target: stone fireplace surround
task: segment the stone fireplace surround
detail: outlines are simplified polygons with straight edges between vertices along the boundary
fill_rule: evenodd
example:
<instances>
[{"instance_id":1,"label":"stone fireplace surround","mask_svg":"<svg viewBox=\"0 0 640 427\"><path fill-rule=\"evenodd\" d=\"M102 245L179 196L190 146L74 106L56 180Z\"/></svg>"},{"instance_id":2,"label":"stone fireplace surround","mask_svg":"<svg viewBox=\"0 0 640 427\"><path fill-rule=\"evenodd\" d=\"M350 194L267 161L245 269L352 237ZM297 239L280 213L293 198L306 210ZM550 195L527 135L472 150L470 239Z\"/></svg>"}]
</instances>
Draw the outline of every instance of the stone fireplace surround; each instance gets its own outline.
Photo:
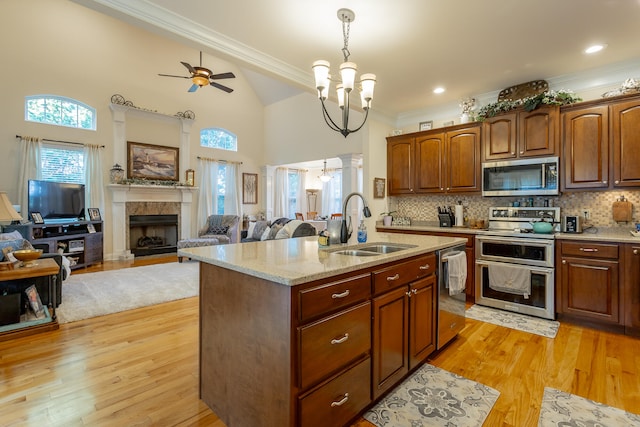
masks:
<instances>
[{"instance_id":1,"label":"stone fireplace surround","mask_svg":"<svg viewBox=\"0 0 640 427\"><path fill-rule=\"evenodd\" d=\"M192 235L191 225L193 197L197 187L190 187L151 185L128 185L112 184L108 186L112 194L111 215L107 217L112 220L112 242L113 254L108 258L113 259L133 259L129 245L129 215L156 214L178 214L178 239Z\"/></svg>"}]
</instances>

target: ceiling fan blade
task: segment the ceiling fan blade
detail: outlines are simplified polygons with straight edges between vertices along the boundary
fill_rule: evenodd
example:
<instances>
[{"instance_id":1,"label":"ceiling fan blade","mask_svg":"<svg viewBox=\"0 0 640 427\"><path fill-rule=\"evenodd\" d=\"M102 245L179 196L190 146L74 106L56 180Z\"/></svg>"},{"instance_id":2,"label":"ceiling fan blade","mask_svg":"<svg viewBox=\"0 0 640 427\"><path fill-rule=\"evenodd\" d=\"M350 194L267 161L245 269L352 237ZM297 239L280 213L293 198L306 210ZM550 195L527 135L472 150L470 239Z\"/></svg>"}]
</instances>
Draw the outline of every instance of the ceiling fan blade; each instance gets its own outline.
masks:
<instances>
[{"instance_id":1,"label":"ceiling fan blade","mask_svg":"<svg viewBox=\"0 0 640 427\"><path fill-rule=\"evenodd\" d=\"M235 75L231 72L227 72L225 73L215 74L210 77L212 79L222 79L235 78Z\"/></svg>"},{"instance_id":2,"label":"ceiling fan blade","mask_svg":"<svg viewBox=\"0 0 640 427\"><path fill-rule=\"evenodd\" d=\"M160 76L173 77L189 79L192 77L182 76L174 75L162 74L157 74Z\"/></svg>"},{"instance_id":3,"label":"ceiling fan blade","mask_svg":"<svg viewBox=\"0 0 640 427\"><path fill-rule=\"evenodd\" d=\"M229 93L233 92L234 89L228 87L217 83L215 82L210 82L210 85L217 88Z\"/></svg>"},{"instance_id":4,"label":"ceiling fan blade","mask_svg":"<svg viewBox=\"0 0 640 427\"><path fill-rule=\"evenodd\" d=\"M200 87L196 84L193 84L189 89L188 92L194 92Z\"/></svg>"},{"instance_id":5,"label":"ceiling fan blade","mask_svg":"<svg viewBox=\"0 0 640 427\"><path fill-rule=\"evenodd\" d=\"M195 74L196 71L195 70L190 64L181 61L181 65L182 64L188 69L190 73Z\"/></svg>"}]
</instances>

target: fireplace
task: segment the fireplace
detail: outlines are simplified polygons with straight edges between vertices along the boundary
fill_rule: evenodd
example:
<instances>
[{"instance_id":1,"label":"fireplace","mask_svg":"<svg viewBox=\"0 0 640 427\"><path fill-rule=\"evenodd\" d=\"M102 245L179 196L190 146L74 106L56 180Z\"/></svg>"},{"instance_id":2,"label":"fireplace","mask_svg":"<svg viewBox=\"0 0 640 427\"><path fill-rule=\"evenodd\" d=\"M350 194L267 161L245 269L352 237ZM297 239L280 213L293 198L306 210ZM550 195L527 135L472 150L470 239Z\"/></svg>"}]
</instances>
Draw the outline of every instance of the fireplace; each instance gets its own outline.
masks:
<instances>
[{"instance_id":1,"label":"fireplace","mask_svg":"<svg viewBox=\"0 0 640 427\"><path fill-rule=\"evenodd\" d=\"M130 240L129 245L132 255L140 256L176 252L177 248L178 234L178 215L168 214L170 215L129 215L129 236Z\"/></svg>"}]
</instances>

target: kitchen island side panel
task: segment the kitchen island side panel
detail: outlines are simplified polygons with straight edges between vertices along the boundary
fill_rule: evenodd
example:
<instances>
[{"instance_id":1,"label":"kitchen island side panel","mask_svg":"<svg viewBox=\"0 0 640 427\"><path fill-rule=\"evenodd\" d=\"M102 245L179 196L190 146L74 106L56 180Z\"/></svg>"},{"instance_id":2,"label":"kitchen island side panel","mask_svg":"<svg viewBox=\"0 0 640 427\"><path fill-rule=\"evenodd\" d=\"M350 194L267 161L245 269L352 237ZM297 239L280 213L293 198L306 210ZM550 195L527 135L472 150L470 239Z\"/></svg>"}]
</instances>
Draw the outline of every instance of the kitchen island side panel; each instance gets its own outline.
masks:
<instances>
[{"instance_id":1,"label":"kitchen island side panel","mask_svg":"<svg viewBox=\"0 0 640 427\"><path fill-rule=\"evenodd\" d=\"M295 408L292 397L292 379L291 302L291 287L285 286L206 263L200 262L200 397L228 427L261 426L291 426L295 424Z\"/></svg>"}]
</instances>

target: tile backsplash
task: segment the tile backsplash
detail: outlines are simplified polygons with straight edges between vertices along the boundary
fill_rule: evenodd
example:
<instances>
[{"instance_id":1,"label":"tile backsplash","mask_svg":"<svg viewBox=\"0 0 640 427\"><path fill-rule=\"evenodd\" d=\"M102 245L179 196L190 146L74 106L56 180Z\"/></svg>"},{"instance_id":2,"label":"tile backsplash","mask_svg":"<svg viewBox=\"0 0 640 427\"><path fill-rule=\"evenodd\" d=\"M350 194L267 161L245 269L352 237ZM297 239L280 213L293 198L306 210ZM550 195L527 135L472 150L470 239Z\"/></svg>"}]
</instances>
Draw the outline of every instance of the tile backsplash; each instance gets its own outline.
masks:
<instances>
[{"instance_id":1,"label":"tile backsplash","mask_svg":"<svg viewBox=\"0 0 640 427\"><path fill-rule=\"evenodd\" d=\"M534 197L534 206L543 206L544 200L548 200L550 204L561 208L561 215L580 215L583 209L590 209L590 218L586 223L598 227L629 227L635 222L640 222L640 189L636 190L592 191L565 193L559 196ZM389 211L398 210L397 216L408 217L416 221L438 221L437 212L437 206L454 206L459 200L465 208L465 217L470 218L487 219L489 208L493 206L510 206L512 202L519 201L521 197L492 197L449 195L424 195L420 196L389 196ZM620 198L622 195L633 204L633 223L616 223L612 217L612 204Z\"/></svg>"}]
</instances>

